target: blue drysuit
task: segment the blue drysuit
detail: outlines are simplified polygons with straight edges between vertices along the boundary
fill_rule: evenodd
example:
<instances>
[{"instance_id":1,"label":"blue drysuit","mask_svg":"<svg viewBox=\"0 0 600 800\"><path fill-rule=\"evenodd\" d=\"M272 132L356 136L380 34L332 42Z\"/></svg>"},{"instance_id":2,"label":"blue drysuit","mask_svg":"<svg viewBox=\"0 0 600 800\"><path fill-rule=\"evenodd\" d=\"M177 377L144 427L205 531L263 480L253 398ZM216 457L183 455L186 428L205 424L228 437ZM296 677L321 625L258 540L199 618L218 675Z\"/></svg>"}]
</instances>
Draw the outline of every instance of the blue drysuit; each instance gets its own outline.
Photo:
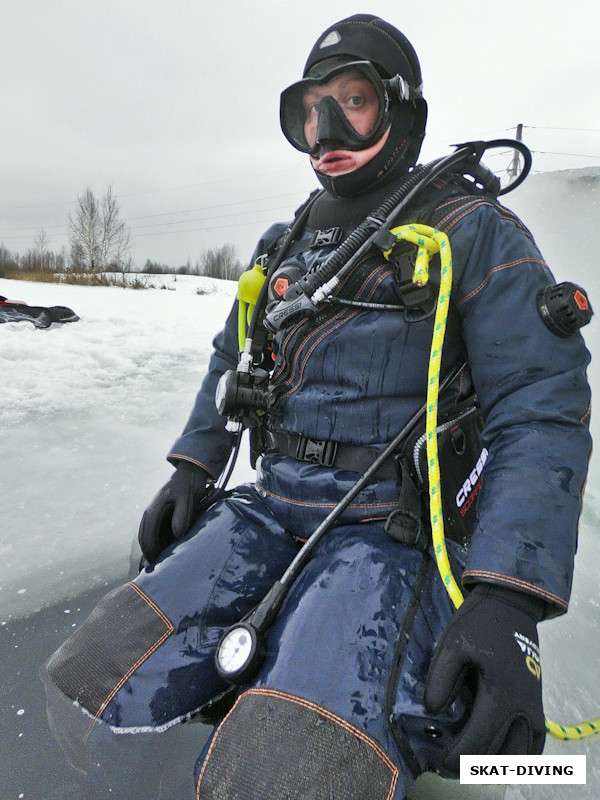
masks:
<instances>
[{"instance_id":1,"label":"blue drysuit","mask_svg":"<svg viewBox=\"0 0 600 800\"><path fill-rule=\"evenodd\" d=\"M581 497L591 446L589 433L590 393L585 372L590 357L579 334L559 339L543 323L536 305L537 292L554 281L528 230L509 210L488 198L457 195L436 208L434 223L450 237L453 261L452 303L460 318L460 329L449 330L444 347L444 365L466 359L485 419L484 439L489 453L478 503L478 518L462 583L488 579L536 594L546 601L548 616L566 611L570 594ZM358 310L340 306L318 325L308 319L279 335L273 381L276 386L271 428L311 437L376 447L388 443L424 402L433 320L409 324L400 313ZM216 476L222 471L230 446L223 434L225 420L217 414L212 398L221 373L237 365L237 311L235 307L224 330L214 341L215 352L189 421L168 457L174 462L183 459L199 464ZM297 523L297 510L314 522L347 487L324 468L309 469L291 459L268 454L263 460L257 483L261 495L281 503L277 511ZM355 297L373 302L399 302L391 266L381 255L360 266L365 276ZM363 509L365 516L388 514L397 499L392 490L385 504ZM266 234L258 253L282 231L277 226ZM324 253L312 253L294 260L309 266ZM418 220L409 213L406 222Z\"/></svg>"},{"instance_id":2,"label":"blue drysuit","mask_svg":"<svg viewBox=\"0 0 600 800\"><path fill-rule=\"evenodd\" d=\"M423 709L423 689L431 654L453 610L430 552L398 543L384 532L385 519L398 507L399 480L387 475L372 478L325 537L292 589L268 637L267 661L199 758L196 771L197 797L237 796L235 785L219 794L229 737L252 785L267 782L253 797L268 797L285 761L302 764L301 729L313 732L305 738L330 737L318 768L325 774L330 760L338 775L340 752L355 743L358 762L380 781L373 798L403 799L416 773L439 765L439 755L465 713L460 700L436 720ZM452 250L453 274L450 321L443 349L442 376L462 361L468 365L457 384L441 398L441 413L449 412L475 390L485 421L482 439L488 454L477 498L477 519L468 549L449 541L452 569L466 591L473 582L489 581L527 592L543 600L548 618L568 609L582 493L591 447L589 431L590 393L585 372L590 357L579 333L560 339L546 327L537 309L536 294L554 281L527 228L508 210L486 194L472 195L453 181L437 181L400 221L431 223L448 234ZM113 681L101 681L88 703L77 697L91 719L84 736L92 756L86 767L97 782L108 732L162 730L184 719L225 688L213 668L214 649L223 631L250 611L282 574L300 546L356 481L358 474L346 466L305 462L271 447L258 460L256 486L241 487L206 511L188 534L106 603L72 649L82 651L98 636L98 626L117 631L110 621L131 605L133 618L147 625L148 634ZM425 403L433 317L408 322L403 312L333 303L275 335L268 429L286 437L300 436L381 450ZM191 461L217 477L223 470L234 443L214 405L215 386L224 371L237 368L238 311L235 304L222 332L216 336L210 365L186 428L169 453L170 462ZM340 298L378 304L402 304L393 266L375 248L341 283L336 292ZM303 237L308 241L345 203L328 199L310 215ZM304 272L330 255L331 246L297 252L284 262ZM264 235L254 256L260 255L281 236L285 226L277 224ZM292 777L302 797L305 770ZM61 692L73 698L74 690L58 677ZM352 227L358 220L345 217L338 224ZM324 734L317 722L331 725Z\"/></svg>"}]
</instances>

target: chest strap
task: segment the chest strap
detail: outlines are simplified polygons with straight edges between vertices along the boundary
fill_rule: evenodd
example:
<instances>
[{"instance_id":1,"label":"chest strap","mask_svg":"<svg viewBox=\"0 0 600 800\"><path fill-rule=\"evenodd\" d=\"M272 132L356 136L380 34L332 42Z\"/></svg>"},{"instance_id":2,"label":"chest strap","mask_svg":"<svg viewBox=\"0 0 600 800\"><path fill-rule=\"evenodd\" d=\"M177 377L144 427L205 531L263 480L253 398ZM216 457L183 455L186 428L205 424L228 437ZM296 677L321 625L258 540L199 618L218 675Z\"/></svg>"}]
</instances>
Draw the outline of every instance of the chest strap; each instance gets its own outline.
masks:
<instances>
[{"instance_id":1,"label":"chest strap","mask_svg":"<svg viewBox=\"0 0 600 800\"><path fill-rule=\"evenodd\" d=\"M353 230L342 227L335 227L327 229L315 231L311 239L302 239L292 243L287 249L286 258L311 249L316 249L327 246L336 246Z\"/></svg>"},{"instance_id":2,"label":"chest strap","mask_svg":"<svg viewBox=\"0 0 600 800\"><path fill-rule=\"evenodd\" d=\"M359 446L327 440L319 440L296 434L289 434L266 430L263 433L267 449L274 449L283 454L304 462L315 463L330 467L335 467L363 474L373 463L379 455L379 451L365 446ZM395 460L390 457L378 470L376 474L381 478L398 480L398 471Z\"/></svg>"}]
</instances>

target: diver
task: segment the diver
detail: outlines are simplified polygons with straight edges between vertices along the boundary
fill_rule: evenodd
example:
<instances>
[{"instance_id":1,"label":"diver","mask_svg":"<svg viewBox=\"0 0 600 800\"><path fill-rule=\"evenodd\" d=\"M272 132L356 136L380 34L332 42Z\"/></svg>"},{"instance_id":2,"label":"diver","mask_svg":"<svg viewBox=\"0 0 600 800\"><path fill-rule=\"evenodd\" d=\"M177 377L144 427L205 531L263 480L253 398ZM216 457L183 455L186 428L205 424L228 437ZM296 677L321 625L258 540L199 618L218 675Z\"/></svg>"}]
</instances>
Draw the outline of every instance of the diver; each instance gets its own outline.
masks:
<instances>
[{"instance_id":1,"label":"diver","mask_svg":"<svg viewBox=\"0 0 600 800\"><path fill-rule=\"evenodd\" d=\"M195 766L196 797L259 800L276 797L400 800L425 769L456 778L461 754L540 754L546 741L537 624L568 610L582 494L590 453L588 355L580 333L551 327L538 300L555 282L527 227L497 200L497 187L466 180L459 169L430 180L404 204L397 224L420 223L446 233L452 249L452 299L441 364L440 414L447 432L442 473L447 481L448 555L466 600L455 612L436 567L423 494L426 481L413 457L424 431L410 426L426 403L429 350L434 330L432 291L414 291L412 246L373 246L316 302L318 277L337 249L395 193L415 184L427 113L418 58L408 39L387 21L362 13L332 24L312 46L300 80L281 93L281 127L290 144L308 156L321 187L299 210L292 224L274 224L261 238L250 265L265 276L262 309L257 299L246 348L237 301L220 334L189 421L167 457L176 470L144 512L138 538L147 563L138 576L106 597L88 620L44 665L50 706L69 705L63 719L81 717L79 743L62 742L96 788L118 768L119 749L129 738L167 730L198 715L216 725ZM224 632L248 617L361 474L370 478L321 538L268 628L260 662L244 673L246 637L228 642L221 670L214 659ZM225 492L215 488L243 428L250 427L257 482ZM404 447L380 465L377 458L399 431L408 430ZM434 262L431 283L441 280Z\"/></svg>"}]
</instances>

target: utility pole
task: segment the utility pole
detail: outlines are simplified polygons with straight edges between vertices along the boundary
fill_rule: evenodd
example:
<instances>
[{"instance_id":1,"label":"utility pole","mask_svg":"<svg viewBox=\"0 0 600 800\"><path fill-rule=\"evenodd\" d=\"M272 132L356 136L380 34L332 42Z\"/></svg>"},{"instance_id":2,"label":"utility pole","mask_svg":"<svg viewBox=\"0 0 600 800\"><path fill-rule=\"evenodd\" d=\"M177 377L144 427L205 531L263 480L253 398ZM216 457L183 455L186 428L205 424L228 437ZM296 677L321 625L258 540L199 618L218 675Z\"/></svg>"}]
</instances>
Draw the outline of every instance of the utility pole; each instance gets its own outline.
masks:
<instances>
[{"instance_id":1,"label":"utility pole","mask_svg":"<svg viewBox=\"0 0 600 800\"><path fill-rule=\"evenodd\" d=\"M520 170L520 155L518 150L514 150L514 153L511 161L507 169L508 174L510 178L515 178L519 174ZM523 124L519 123L516 129L516 135L515 137L517 141L522 142Z\"/></svg>"}]
</instances>

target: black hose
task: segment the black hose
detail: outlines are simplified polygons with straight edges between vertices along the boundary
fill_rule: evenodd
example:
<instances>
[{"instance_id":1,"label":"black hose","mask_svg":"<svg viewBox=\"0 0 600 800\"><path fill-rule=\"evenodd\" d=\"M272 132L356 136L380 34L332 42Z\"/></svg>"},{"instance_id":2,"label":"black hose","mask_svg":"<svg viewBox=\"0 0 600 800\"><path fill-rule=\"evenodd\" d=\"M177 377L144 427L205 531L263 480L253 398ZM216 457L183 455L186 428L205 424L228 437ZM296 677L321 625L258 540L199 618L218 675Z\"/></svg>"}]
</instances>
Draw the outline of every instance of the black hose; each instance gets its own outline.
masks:
<instances>
[{"instance_id":1,"label":"black hose","mask_svg":"<svg viewBox=\"0 0 600 800\"><path fill-rule=\"evenodd\" d=\"M265 308L269 282L269 278L279 266L287 253L289 247L304 224L312 207L316 201L324 192L324 190L318 190L313 192L297 214L282 244L278 249L271 264L269 264L267 275L259 293L248 329L247 338L254 339L257 325L264 309Z\"/></svg>"},{"instance_id":2,"label":"black hose","mask_svg":"<svg viewBox=\"0 0 600 800\"><path fill-rule=\"evenodd\" d=\"M407 178L403 184L385 200L377 210L368 216L324 262L308 271L289 291L295 287L295 293L300 289L309 298L324 284L336 275L341 277L348 272L371 246L373 238L380 229L389 227L393 223L394 219L423 188L440 175L450 171L459 165L464 166L471 158L477 157L478 152L472 143L467 143L450 155L416 168Z\"/></svg>"},{"instance_id":3,"label":"black hose","mask_svg":"<svg viewBox=\"0 0 600 800\"><path fill-rule=\"evenodd\" d=\"M388 216L411 191L419 186L437 162L419 167L409 174L407 179L393 194L388 197L376 211L368 216L322 264L309 270L298 282L304 293L309 297L323 284L339 272L342 266L352 259L373 233L379 230Z\"/></svg>"},{"instance_id":4,"label":"black hose","mask_svg":"<svg viewBox=\"0 0 600 800\"><path fill-rule=\"evenodd\" d=\"M522 142L518 140L508 139L498 139L486 143L486 149L488 149L505 146L517 150L523 157L524 161L523 168L519 174L512 182L508 184L499 191L499 195L504 195L516 188L525 180L531 170L532 162L532 154L528 147Z\"/></svg>"}]
</instances>

